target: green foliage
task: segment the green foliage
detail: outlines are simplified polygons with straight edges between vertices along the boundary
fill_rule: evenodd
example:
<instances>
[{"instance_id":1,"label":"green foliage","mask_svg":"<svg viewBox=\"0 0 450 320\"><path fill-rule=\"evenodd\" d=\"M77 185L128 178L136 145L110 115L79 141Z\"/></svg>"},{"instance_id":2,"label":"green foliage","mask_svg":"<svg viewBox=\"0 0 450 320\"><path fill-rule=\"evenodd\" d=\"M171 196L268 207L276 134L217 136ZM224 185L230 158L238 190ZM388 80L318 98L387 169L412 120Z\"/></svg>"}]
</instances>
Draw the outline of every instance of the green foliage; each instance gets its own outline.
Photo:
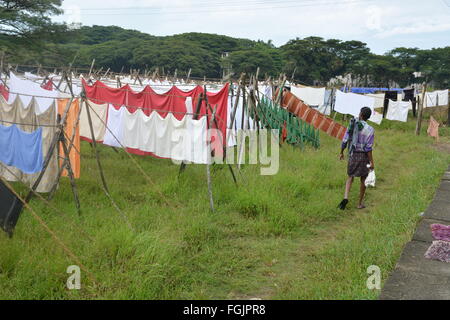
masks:
<instances>
[{"instance_id":1,"label":"green foliage","mask_svg":"<svg viewBox=\"0 0 450 320\"><path fill-rule=\"evenodd\" d=\"M375 264L381 268L383 282L395 266L404 245L410 239L422 212L428 205L450 160L450 155L436 150L431 137L414 135L415 120L406 123L387 121L377 128L374 155L377 166L377 188L368 190L366 210L356 210L358 185L353 186L348 209L344 213L335 207L342 199L346 175L346 163L337 160L340 142L323 134L320 149L306 147L302 152L285 143L280 150L280 172L274 176L261 176L259 165L242 165L236 187L226 166L215 165L212 176L216 213L210 213L204 165L192 165L178 178L179 168L170 161L146 157L135 157L153 182L146 180L123 152L116 153L110 147L99 146L103 167L112 197L127 216L134 229L130 230L102 190L95 157L89 143L81 143L81 177L77 183L83 214L77 214L73 200L69 179L64 177L52 203L65 214L54 211L35 196L29 205L76 255L97 280L99 286L94 286L82 270L82 290L66 290L67 267L78 263L65 253L26 209L21 216L12 241L0 232L0 299L247 299L251 298L278 299L377 299L377 292L366 289L367 267ZM14 184L19 193L26 195L28 190L19 184ZM157 189L173 205L167 207ZM449 142L448 131L441 142ZM424 113L427 119L432 109Z\"/></svg>"},{"instance_id":2,"label":"green foliage","mask_svg":"<svg viewBox=\"0 0 450 320\"><path fill-rule=\"evenodd\" d=\"M397 48L383 55L372 54L366 44L360 41L345 41L316 37L298 38L291 40L279 48L275 47L270 39L268 42L234 38L227 36L203 33L187 33L170 36L160 37L115 26L84 26L76 30L67 30L66 26L52 24L48 15L59 14L60 0L40 0L38 1L0 1L0 50L6 51L8 62L23 64L40 64L58 67L67 65L76 57L74 66L80 68L88 68L94 58L98 67L109 68L115 73L132 68L141 70L158 68L172 74L177 70L179 75L185 75L190 68L192 77L221 78L224 70L231 66L236 78L241 73L253 74L259 66L261 79L267 76L277 76L282 72L305 84L317 84L324 85L333 77L350 73L361 80L364 86L389 86L394 81L402 87L423 79L414 79L413 72L423 72L434 87L441 88L450 86L450 47L425 50L414 48Z\"/></svg>"},{"instance_id":3,"label":"green foliage","mask_svg":"<svg viewBox=\"0 0 450 320\"><path fill-rule=\"evenodd\" d=\"M59 25L52 22L49 16L63 13L59 8L62 2L61 0L46 0L26 1L22 0L14 1L1 1L0 3L0 50L10 54L16 54L15 50L26 49L41 49L45 40L57 38L61 33L66 30L64 25Z\"/></svg>"}]
</instances>

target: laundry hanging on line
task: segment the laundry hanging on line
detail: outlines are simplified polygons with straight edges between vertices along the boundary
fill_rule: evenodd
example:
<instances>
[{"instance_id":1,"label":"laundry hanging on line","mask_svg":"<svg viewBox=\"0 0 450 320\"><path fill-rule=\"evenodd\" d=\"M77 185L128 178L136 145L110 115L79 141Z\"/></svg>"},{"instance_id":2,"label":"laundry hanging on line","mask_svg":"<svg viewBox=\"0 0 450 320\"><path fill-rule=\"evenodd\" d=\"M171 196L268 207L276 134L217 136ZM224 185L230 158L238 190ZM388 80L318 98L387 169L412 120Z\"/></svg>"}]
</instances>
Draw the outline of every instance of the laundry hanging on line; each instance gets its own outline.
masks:
<instances>
[{"instance_id":1,"label":"laundry hanging on line","mask_svg":"<svg viewBox=\"0 0 450 320\"><path fill-rule=\"evenodd\" d=\"M198 120L194 120L192 116L187 116L180 120L176 119L174 115L168 114L164 119L159 113L154 112L149 116L145 115L140 109L131 114L125 107L117 108L111 105L109 107L108 126L109 130L105 134L103 144L118 147L125 147L130 152L145 155L151 155L161 158L203 164L207 164L207 128L206 117L203 117Z\"/></svg>"},{"instance_id":2,"label":"laundry hanging on line","mask_svg":"<svg viewBox=\"0 0 450 320\"><path fill-rule=\"evenodd\" d=\"M291 92L298 98L311 107L318 107L323 105L325 100L325 96L326 88L303 87L301 87L291 86Z\"/></svg>"},{"instance_id":3,"label":"laundry hanging on line","mask_svg":"<svg viewBox=\"0 0 450 320\"><path fill-rule=\"evenodd\" d=\"M204 93L204 89L198 86L189 91L183 91L174 86L164 94L157 94L150 86L146 86L142 92L135 93L128 84L123 87L118 89L109 87L103 83L98 81L90 87L83 78L82 82L87 94L88 99L98 104L108 103L117 106L127 106L128 110L133 113L140 108L148 117L154 111L158 112L162 117L166 117L171 112L177 120L182 120L187 113L186 100L189 96L192 100L192 105L196 108L198 99L201 93ZM215 108L215 120L211 124L211 128L219 129L222 135L221 145L226 146L226 140L228 109L228 102L229 84L227 83L218 93L207 92L208 102L213 109ZM207 116L208 125L212 117L213 110L207 108L205 101L202 101L199 112L199 117Z\"/></svg>"},{"instance_id":4,"label":"laundry hanging on line","mask_svg":"<svg viewBox=\"0 0 450 320\"><path fill-rule=\"evenodd\" d=\"M311 108L289 91L284 91L282 98L282 106L295 115L307 123L312 124L314 128L319 129L332 137L342 140L344 138L347 128L330 118L322 114L318 111Z\"/></svg>"},{"instance_id":5,"label":"laundry hanging on line","mask_svg":"<svg viewBox=\"0 0 450 320\"><path fill-rule=\"evenodd\" d=\"M321 113L327 115L331 115L331 107L333 102L332 90L326 90L326 88L318 88L302 86L291 86L291 91L296 97L300 99L310 107L317 110Z\"/></svg>"},{"instance_id":6,"label":"laundry hanging on line","mask_svg":"<svg viewBox=\"0 0 450 320\"><path fill-rule=\"evenodd\" d=\"M381 125L381 124L383 120L383 114L376 112L378 111L373 111L372 115L371 116L368 120L369 121L378 124L376 125Z\"/></svg>"},{"instance_id":7,"label":"laundry hanging on line","mask_svg":"<svg viewBox=\"0 0 450 320\"><path fill-rule=\"evenodd\" d=\"M384 103L385 95L384 93L378 93L376 94L365 94L365 96L369 97L374 98L374 109L380 109L384 107Z\"/></svg>"},{"instance_id":8,"label":"laundry hanging on line","mask_svg":"<svg viewBox=\"0 0 450 320\"><path fill-rule=\"evenodd\" d=\"M448 88L447 90L440 90L432 92L426 92L425 95L425 103L427 108L432 107L443 106L447 106L449 101L448 98L449 92Z\"/></svg>"},{"instance_id":9,"label":"laundry hanging on line","mask_svg":"<svg viewBox=\"0 0 450 320\"><path fill-rule=\"evenodd\" d=\"M16 124L22 130L26 132L32 133L38 128L42 128L42 148L46 158L56 132L56 107L54 102L44 113L39 113L35 110L39 109L35 99L32 99L29 105L24 106L21 99L17 97L13 104L9 104L4 98L0 96L0 124L7 125ZM35 192L46 193L50 191L57 178L58 170L57 151L50 155L48 166ZM0 165L0 176L9 181L20 181L29 186L32 187L41 173L30 174L26 174L16 167Z\"/></svg>"},{"instance_id":10,"label":"laundry hanging on line","mask_svg":"<svg viewBox=\"0 0 450 320\"><path fill-rule=\"evenodd\" d=\"M9 92L7 88L2 84L0 84L0 93L4 98L7 102L9 99Z\"/></svg>"},{"instance_id":11,"label":"laundry hanging on line","mask_svg":"<svg viewBox=\"0 0 450 320\"><path fill-rule=\"evenodd\" d=\"M91 143L92 141L92 136L89 123L88 112L87 108L90 107L89 111L91 116L91 120L93 128L95 140L99 143L103 143L104 138L106 133L106 128L108 109L108 104L97 104L91 101L83 101L80 107L81 109L79 125L80 131L80 137L81 139Z\"/></svg>"},{"instance_id":12,"label":"laundry hanging on line","mask_svg":"<svg viewBox=\"0 0 450 320\"><path fill-rule=\"evenodd\" d=\"M79 122L77 126L77 122L79 113L79 99L74 99L69 107L66 117L65 125L64 130L65 138L65 142L68 150L70 145L70 141L73 135L73 146L69 153L69 158L71 169L74 175L74 179L79 179L81 175L81 166L80 145L80 131ZM58 99L58 113L62 118L64 114L70 100L68 99ZM64 160L63 160L66 156L63 149L61 147L59 151L61 159L59 164L62 165ZM64 177L68 176L67 170L63 170L62 175Z\"/></svg>"},{"instance_id":13,"label":"laundry hanging on line","mask_svg":"<svg viewBox=\"0 0 450 320\"><path fill-rule=\"evenodd\" d=\"M21 99L24 105L29 105L32 99L35 99L38 107L36 111L39 113L43 113L54 103L56 99L62 97L58 91L50 91L43 88L39 84L29 80L23 80L19 78L13 73L11 71L9 82L9 97L8 101L10 104L13 103L17 96Z\"/></svg>"},{"instance_id":14,"label":"laundry hanging on line","mask_svg":"<svg viewBox=\"0 0 450 320\"><path fill-rule=\"evenodd\" d=\"M33 174L42 171L43 167L42 142L42 128L37 129L35 132L29 133L21 130L14 124L11 126L5 126L0 124L0 162L8 166L13 166L19 169L26 174Z\"/></svg>"},{"instance_id":15,"label":"laundry hanging on line","mask_svg":"<svg viewBox=\"0 0 450 320\"><path fill-rule=\"evenodd\" d=\"M230 94L228 103L229 107L229 111L227 119L227 147L233 147L237 145L237 141L238 131L242 129L245 130L254 130L258 127L254 120L249 114L248 105L244 107L244 100L243 93L241 92L236 109L236 111L234 110L236 102L238 98L236 95L232 96ZM235 116L233 124L231 125L233 112Z\"/></svg>"},{"instance_id":16,"label":"laundry hanging on line","mask_svg":"<svg viewBox=\"0 0 450 320\"><path fill-rule=\"evenodd\" d=\"M375 88L361 87L357 87L347 88L343 87L342 89L341 87L341 91L354 93L361 94L373 94L377 92L386 91L396 91L400 93L404 90L400 88L390 88L392 89L386 88Z\"/></svg>"},{"instance_id":17,"label":"laundry hanging on line","mask_svg":"<svg viewBox=\"0 0 450 320\"><path fill-rule=\"evenodd\" d=\"M355 117L359 117L360 112L363 107L367 107L374 111L375 100L374 98L362 95L351 93L345 93L337 89L336 94L336 98L334 110L338 112L343 114L347 114L351 115Z\"/></svg>"},{"instance_id":18,"label":"laundry hanging on line","mask_svg":"<svg viewBox=\"0 0 450 320\"><path fill-rule=\"evenodd\" d=\"M427 134L432 137L436 138L437 141L439 141L439 126L440 126L439 122L434 119L435 118L431 116L430 118L428 130L427 128Z\"/></svg>"},{"instance_id":19,"label":"laundry hanging on line","mask_svg":"<svg viewBox=\"0 0 450 320\"><path fill-rule=\"evenodd\" d=\"M394 101L390 100L388 110L386 115L386 119L391 120L399 121L403 122L407 122L408 114L409 111L411 107L411 102L409 101Z\"/></svg>"}]
</instances>

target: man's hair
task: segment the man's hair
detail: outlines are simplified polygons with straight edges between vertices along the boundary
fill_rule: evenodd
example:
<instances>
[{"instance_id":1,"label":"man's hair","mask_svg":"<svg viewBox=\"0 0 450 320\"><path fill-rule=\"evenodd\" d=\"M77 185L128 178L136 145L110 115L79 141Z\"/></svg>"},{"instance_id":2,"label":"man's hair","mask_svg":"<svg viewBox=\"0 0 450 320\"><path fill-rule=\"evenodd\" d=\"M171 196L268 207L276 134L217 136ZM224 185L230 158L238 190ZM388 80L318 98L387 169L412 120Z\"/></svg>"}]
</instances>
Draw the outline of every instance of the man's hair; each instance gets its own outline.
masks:
<instances>
[{"instance_id":1,"label":"man's hair","mask_svg":"<svg viewBox=\"0 0 450 320\"><path fill-rule=\"evenodd\" d=\"M372 113L371 109L368 107L363 107L361 110L361 116L364 121L366 121L371 117Z\"/></svg>"}]
</instances>

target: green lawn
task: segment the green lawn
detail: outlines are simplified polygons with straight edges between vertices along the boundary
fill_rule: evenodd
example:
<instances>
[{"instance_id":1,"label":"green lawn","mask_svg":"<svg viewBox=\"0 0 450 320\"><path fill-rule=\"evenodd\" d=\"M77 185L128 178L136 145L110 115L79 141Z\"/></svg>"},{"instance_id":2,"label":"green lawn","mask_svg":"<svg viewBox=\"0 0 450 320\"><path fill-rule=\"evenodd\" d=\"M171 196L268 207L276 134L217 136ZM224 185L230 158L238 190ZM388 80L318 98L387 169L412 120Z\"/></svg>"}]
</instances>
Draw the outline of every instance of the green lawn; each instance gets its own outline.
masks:
<instances>
[{"instance_id":1,"label":"green lawn","mask_svg":"<svg viewBox=\"0 0 450 320\"><path fill-rule=\"evenodd\" d=\"M259 176L259 166L244 166L238 177L240 186L235 187L227 167L215 167L212 174L216 213L209 212L205 166L190 166L178 180L178 167L166 160L135 157L157 186L150 184L123 151L118 154L108 147L100 147L102 162L113 198L127 216L134 230L130 228L102 191L94 155L89 144L82 142L82 178L77 182L82 206L82 216L77 214L66 177L52 203L66 214L55 212L35 198L30 204L49 226L95 276L97 283L92 283L83 272L82 291L70 291L65 288L67 266L75 264L26 210L21 217L12 240L0 233L0 299L241 299L258 297L268 299L376 299L379 293L366 289L367 269L371 264L381 267L384 282L395 265L404 244L409 241L422 212L427 208L444 171L450 163L450 154L437 147L432 139L426 136L426 121L419 138L414 135L414 121L407 124L385 121L381 127L376 126L376 142L374 154L378 186L368 191L366 211L355 210L358 185L354 185L349 209L343 212L335 208L342 199L347 164L338 160L340 142L321 134L321 148L300 150L286 145L280 151L280 173L275 176ZM450 130L441 129L442 143L449 142ZM158 190L174 205L167 207ZM23 195L27 190L15 184Z\"/></svg>"}]
</instances>

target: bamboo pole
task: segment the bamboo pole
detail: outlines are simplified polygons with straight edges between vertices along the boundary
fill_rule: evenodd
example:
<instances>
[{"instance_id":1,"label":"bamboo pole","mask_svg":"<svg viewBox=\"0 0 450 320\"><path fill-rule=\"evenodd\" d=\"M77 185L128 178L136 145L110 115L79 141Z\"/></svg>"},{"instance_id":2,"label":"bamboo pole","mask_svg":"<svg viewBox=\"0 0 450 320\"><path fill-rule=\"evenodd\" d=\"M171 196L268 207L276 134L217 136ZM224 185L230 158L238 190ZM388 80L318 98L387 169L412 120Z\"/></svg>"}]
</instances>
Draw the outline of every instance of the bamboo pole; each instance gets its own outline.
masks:
<instances>
[{"instance_id":1,"label":"bamboo pole","mask_svg":"<svg viewBox=\"0 0 450 320\"><path fill-rule=\"evenodd\" d=\"M210 206L210 210L214 213L215 212L214 205L213 193L212 188L211 167L211 159L212 155L211 146L211 142L206 145L208 146L207 155L207 163L206 167L207 179L208 193ZM212 126L213 122L214 121L217 108L215 108L211 116L209 123L207 123L207 127L208 131ZM206 116L208 120L209 113L208 108L208 104L207 95L206 84L204 87L204 92L206 107Z\"/></svg>"},{"instance_id":2,"label":"bamboo pole","mask_svg":"<svg viewBox=\"0 0 450 320\"><path fill-rule=\"evenodd\" d=\"M190 77L192 69L190 68L187 75L186 83L189 83L190 79Z\"/></svg>"},{"instance_id":3,"label":"bamboo pole","mask_svg":"<svg viewBox=\"0 0 450 320\"><path fill-rule=\"evenodd\" d=\"M92 140L92 144L95 151L96 161L99 169L100 175L104 189L109 193L109 190L106 181L101 163L99 157L99 152L98 150L94 132L90 110L90 108L87 102L86 98L86 94L83 88L82 100L86 103L86 110L88 118Z\"/></svg>"},{"instance_id":4,"label":"bamboo pole","mask_svg":"<svg viewBox=\"0 0 450 320\"><path fill-rule=\"evenodd\" d=\"M30 191L25 199L27 203L30 201L33 195L33 191L37 190L38 187L50 163L51 159L56 147L60 137L61 132L63 132L64 128L64 124L66 120L69 110L74 98L72 97L67 104L63 115L60 122L59 122L57 131L54 136L44 161L43 168L37 179L35 181L32 187L32 191Z\"/></svg>"},{"instance_id":5,"label":"bamboo pole","mask_svg":"<svg viewBox=\"0 0 450 320\"><path fill-rule=\"evenodd\" d=\"M93 69L95 63L95 59L93 59L91 65L90 69L89 70L88 79L90 79Z\"/></svg>"},{"instance_id":6,"label":"bamboo pole","mask_svg":"<svg viewBox=\"0 0 450 320\"><path fill-rule=\"evenodd\" d=\"M450 127L450 91L449 89L448 100L448 115L447 122L447 126Z\"/></svg>"},{"instance_id":7,"label":"bamboo pole","mask_svg":"<svg viewBox=\"0 0 450 320\"><path fill-rule=\"evenodd\" d=\"M425 103L427 86L427 85L426 81L423 85L422 101L421 102L419 106L419 109L418 114L416 128L415 133L418 137L420 135L421 127L422 123L423 111Z\"/></svg>"},{"instance_id":8,"label":"bamboo pole","mask_svg":"<svg viewBox=\"0 0 450 320\"><path fill-rule=\"evenodd\" d=\"M233 128L233 124L235 120L237 109L240 97L241 89L241 85L244 80L245 76L245 73L242 73L238 82L238 86L237 91L235 104L231 115L231 120L229 129L231 129Z\"/></svg>"},{"instance_id":9,"label":"bamboo pole","mask_svg":"<svg viewBox=\"0 0 450 320\"><path fill-rule=\"evenodd\" d=\"M197 104L194 116L193 117L194 120L198 120L201 108L202 101L204 100L204 96L201 92L198 98ZM180 169L178 175L179 176L184 172L187 166L187 164L183 161L181 164Z\"/></svg>"}]
</instances>

